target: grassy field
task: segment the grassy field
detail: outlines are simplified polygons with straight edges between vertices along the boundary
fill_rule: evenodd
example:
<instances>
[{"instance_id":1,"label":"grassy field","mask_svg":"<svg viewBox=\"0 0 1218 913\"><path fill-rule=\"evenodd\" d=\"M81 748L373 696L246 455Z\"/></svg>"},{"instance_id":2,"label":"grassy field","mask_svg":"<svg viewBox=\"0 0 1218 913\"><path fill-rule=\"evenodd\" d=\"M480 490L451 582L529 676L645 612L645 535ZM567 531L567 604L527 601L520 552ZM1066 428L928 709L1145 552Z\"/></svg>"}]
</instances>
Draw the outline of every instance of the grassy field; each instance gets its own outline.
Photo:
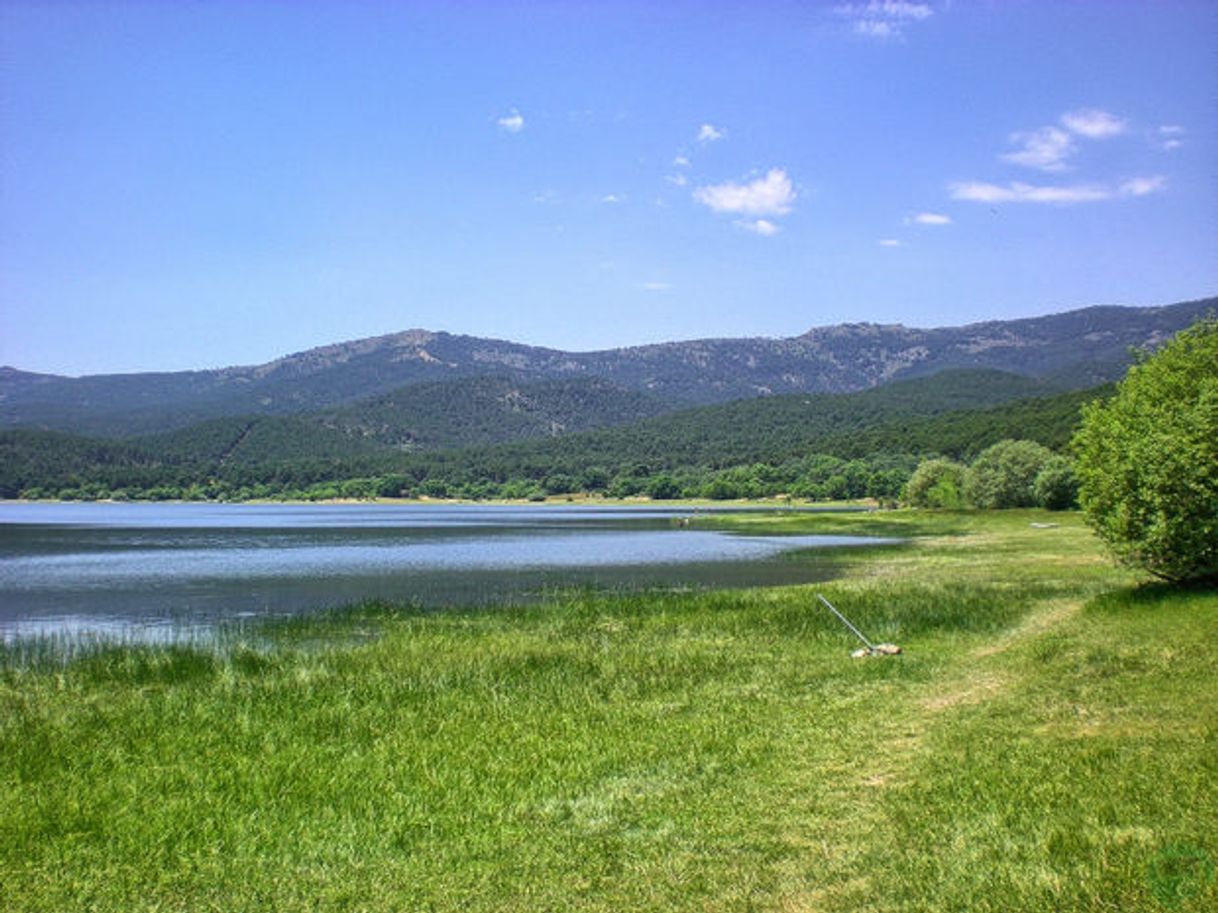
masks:
<instances>
[{"instance_id":1,"label":"grassy field","mask_svg":"<svg viewBox=\"0 0 1218 913\"><path fill-rule=\"evenodd\" d=\"M751 529L910 535L910 543L833 556L838 576L826 585L721 593L561 594L534 608L432 615L383 605L223 638L216 650L125 646L57 664L54 656L12 649L0 657L0 909L16 911L473 910L944 910L1210 910L1218 906L1218 593L1159 589L1109 565L1076 515L895 513L716 520ZM852 639L813 599L821 591L875 639L900 643L903 656L851 660Z\"/></svg>"}]
</instances>

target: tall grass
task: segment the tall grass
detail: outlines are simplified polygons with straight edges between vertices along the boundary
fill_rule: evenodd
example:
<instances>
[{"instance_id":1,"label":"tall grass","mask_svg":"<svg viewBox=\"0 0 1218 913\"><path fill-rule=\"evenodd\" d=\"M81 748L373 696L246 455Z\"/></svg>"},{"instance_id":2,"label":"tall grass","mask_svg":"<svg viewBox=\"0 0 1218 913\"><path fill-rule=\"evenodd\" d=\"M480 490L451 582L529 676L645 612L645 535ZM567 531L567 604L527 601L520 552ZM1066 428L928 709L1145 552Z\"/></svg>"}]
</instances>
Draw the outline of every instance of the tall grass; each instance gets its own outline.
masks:
<instances>
[{"instance_id":1,"label":"tall grass","mask_svg":"<svg viewBox=\"0 0 1218 913\"><path fill-rule=\"evenodd\" d=\"M879 523L917 529L921 537L906 547L851 553L841 578L821 586L696 593L553 593L536 605L439 613L383 604L241 632L217 648L205 645L128 645L93 651L65 663L0 661L0 910L857 910L1210 909L1218 894L1205 865L1218 856L1215 594L1142 589L1106 563L1075 517L1054 517L1052 530L1030 527L1042 514L995 514L783 519L794 530L872 532ZM901 657L851 661L851 637L812 597L822 591L872 637L901 643Z\"/></svg>"}]
</instances>

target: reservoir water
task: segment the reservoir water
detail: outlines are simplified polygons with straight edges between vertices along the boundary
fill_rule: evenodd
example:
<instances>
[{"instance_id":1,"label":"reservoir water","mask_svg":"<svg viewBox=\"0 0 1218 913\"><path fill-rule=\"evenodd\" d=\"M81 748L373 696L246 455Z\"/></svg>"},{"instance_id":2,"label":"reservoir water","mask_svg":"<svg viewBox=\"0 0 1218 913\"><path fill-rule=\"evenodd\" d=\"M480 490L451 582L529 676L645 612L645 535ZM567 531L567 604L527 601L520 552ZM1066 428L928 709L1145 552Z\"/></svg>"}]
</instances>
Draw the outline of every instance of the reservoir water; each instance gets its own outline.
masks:
<instances>
[{"instance_id":1,"label":"reservoir water","mask_svg":"<svg viewBox=\"0 0 1218 913\"><path fill-rule=\"evenodd\" d=\"M4 503L0 505L0 641L31 635L86 632L151 634L210 626L221 620L298 613L375 598L433 606L520 602L534 599L545 590L569 586L632 588L651 586L725 587L809 582L832 575L832 561L791 560L790 551L867 544L878 540L828 536L760 536L681 526L675 519L691 512L644 507L464 505Z\"/></svg>"}]
</instances>

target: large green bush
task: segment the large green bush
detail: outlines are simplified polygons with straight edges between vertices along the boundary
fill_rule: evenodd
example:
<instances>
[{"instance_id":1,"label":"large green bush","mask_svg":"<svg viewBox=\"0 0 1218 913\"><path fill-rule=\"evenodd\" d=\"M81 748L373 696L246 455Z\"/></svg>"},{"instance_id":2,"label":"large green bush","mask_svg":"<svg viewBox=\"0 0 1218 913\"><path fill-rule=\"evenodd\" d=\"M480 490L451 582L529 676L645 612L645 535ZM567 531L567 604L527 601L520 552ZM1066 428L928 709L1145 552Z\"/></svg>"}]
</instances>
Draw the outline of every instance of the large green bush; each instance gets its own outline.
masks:
<instances>
[{"instance_id":1,"label":"large green bush","mask_svg":"<svg viewBox=\"0 0 1218 913\"><path fill-rule=\"evenodd\" d=\"M1168 581L1218 581L1218 321L1210 318L1181 333L1162 350L1131 368L1111 400L1084 408L1082 425L1074 440L1080 484L1080 503L1090 524L1122 563L1139 566Z\"/></svg>"},{"instance_id":2,"label":"large green bush","mask_svg":"<svg viewBox=\"0 0 1218 913\"><path fill-rule=\"evenodd\" d=\"M920 463L907 483L904 494L904 500L912 506L934 508L959 508L963 506L963 488L965 469L961 464L942 458L932 458Z\"/></svg>"},{"instance_id":3,"label":"large green bush","mask_svg":"<svg viewBox=\"0 0 1218 913\"><path fill-rule=\"evenodd\" d=\"M1038 475L1053 456L1051 450L1035 442L1024 440L1003 440L984 450L970 466L965 476L965 493L968 500L977 507L998 509L1034 506L1037 502L1034 485Z\"/></svg>"},{"instance_id":4,"label":"large green bush","mask_svg":"<svg viewBox=\"0 0 1218 913\"><path fill-rule=\"evenodd\" d=\"M1078 483L1072 462L1067 458L1059 455L1055 455L1046 461L1034 480L1033 493L1037 505L1050 510L1065 510L1077 506Z\"/></svg>"}]
</instances>

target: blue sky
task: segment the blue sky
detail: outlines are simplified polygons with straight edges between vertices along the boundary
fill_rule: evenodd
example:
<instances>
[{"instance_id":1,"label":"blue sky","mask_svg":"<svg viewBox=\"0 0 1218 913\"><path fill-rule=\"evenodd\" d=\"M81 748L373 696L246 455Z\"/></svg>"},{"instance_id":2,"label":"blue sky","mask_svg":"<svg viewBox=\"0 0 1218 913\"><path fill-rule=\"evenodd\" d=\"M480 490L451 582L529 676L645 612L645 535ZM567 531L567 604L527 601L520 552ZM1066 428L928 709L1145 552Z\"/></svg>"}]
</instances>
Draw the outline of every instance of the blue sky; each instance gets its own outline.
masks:
<instances>
[{"instance_id":1,"label":"blue sky","mask_svg":"<svg viewBox=\"0 0 1218 913\"><path fill-rule=\"evenodd\" d=\"M1207 2L765 2L258 2L80 2L0 0L0 365L69 374L248 365L325 343L421 327L579 350L706 336L786 336L845 320L941 326L1039 314L1094 304L1159 305L1218 293L1218 4Z\"/></svg>"}]
</instances>

